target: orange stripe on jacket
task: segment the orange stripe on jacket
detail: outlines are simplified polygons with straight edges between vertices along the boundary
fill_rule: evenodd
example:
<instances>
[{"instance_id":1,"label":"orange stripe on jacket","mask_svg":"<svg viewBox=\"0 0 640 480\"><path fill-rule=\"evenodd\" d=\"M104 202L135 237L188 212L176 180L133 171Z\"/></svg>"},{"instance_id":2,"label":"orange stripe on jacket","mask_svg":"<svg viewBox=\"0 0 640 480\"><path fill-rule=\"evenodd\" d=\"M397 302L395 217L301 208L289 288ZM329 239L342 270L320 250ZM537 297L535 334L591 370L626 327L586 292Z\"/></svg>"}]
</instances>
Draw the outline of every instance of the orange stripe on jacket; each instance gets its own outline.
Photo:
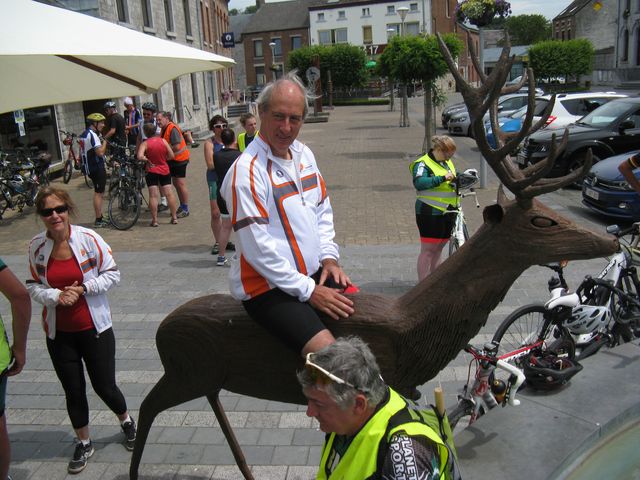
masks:
<instances>
[{"instance_id":1,"label":"orange stripe on jacket","mask_svg":"<svg viewBox=\"0 0 640 480\"><path fill-rule=\"evenodd\" d=\"M240 257L240 276L243 288L246 294L253 298L263 293L265 293L271 289L268 283L252 266L245 258L243 254Z\"/></svg>"}]
</instances>

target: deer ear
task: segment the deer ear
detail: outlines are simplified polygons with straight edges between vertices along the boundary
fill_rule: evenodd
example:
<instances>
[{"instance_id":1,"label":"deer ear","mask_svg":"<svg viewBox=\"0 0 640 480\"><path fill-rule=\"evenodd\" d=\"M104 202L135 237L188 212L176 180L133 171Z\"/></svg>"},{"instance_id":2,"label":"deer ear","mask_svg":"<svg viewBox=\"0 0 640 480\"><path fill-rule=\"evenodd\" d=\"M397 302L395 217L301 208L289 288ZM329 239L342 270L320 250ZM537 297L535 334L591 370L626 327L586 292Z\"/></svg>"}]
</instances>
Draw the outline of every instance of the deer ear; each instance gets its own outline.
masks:
<instances>
[{"instance_id":1,"label":"deer ear","mask_svg":"<svg viewBox=\"0 0 640 480\"><path fill-rule=\"evenodd\" d=\"M494 204L486 207L483 211L483 218L486 223L493 224L497 224L501 222L505 214L505 211L502 205L498 204Z\"/></svg>"}]
</instances>

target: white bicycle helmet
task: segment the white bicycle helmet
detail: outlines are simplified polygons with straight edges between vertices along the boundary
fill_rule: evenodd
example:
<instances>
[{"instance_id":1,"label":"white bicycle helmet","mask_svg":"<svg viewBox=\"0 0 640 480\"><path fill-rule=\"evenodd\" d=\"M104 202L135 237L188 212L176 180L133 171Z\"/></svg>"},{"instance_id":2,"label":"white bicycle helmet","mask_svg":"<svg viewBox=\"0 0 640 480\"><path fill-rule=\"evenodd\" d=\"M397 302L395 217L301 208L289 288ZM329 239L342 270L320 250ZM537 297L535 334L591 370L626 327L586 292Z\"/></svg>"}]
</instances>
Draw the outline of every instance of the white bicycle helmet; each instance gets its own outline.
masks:
<instances>
[{"instance_id":1,"label":"white bicycle helmet","mask_svg":"<svg viewBox=\"0 0 640 480\"><path fill-rule=\"evenodd\" d=\"M578 335L591 333L596 331L600 328L606 326L610 318L610 312L608 308L604 306L579 305L573 308L571 317L564 322L564 326L573 334Z\"/></svg>"}]
</instances>

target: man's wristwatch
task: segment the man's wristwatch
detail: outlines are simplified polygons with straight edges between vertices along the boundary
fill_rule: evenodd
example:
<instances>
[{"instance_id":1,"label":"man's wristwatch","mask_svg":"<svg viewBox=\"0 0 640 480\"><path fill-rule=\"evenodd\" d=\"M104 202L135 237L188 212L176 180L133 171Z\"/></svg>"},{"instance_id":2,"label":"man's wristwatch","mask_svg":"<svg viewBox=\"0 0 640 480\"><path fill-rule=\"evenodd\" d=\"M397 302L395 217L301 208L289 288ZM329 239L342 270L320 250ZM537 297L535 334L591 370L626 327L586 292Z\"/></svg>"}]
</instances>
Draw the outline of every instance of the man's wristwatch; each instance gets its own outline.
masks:
<instances>
[{"instance_id":1,"label":"man's wristwatch","mask_svg":"<svg viewBox=\"0 0 640 480\"><path fill-rule=\"evenodd\" d=\"M85 284L80 285L82 286L83 290L83 295L86 295L87 293L87 288Z\"/></svg>"}]
</instances>

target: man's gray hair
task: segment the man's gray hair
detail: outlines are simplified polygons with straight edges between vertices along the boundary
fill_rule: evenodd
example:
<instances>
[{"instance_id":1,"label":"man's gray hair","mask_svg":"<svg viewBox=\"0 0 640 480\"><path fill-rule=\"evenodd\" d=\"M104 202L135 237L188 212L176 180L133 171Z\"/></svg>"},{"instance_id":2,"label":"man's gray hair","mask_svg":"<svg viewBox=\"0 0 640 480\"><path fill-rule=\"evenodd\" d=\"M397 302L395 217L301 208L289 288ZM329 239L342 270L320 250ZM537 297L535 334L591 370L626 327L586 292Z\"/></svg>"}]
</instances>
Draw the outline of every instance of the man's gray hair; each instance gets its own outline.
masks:
<instances>
[{"instance_id":1,"label":"man's gray hair","mask_svg":"<svg viewBox=\"0 0 640 480\"><path fill-rule=\"evenodd\" d=\"M297 74L297 69L293 69L281 78L267 84L260 93L256 101L257 103L259 112L264 112L268 111L272 94L275 88L286 82L293 82L300 90L304 98L304 106L303 119L305 119L308 113L308 103L316 99L316 95L311 92L304 84Z\"/></svg>"},{"instance_id":2,"label":"man's gray hair","mask_svg":"<svg viewBox=\"0 0 640 480\"><path fill-rule=\"evenodd\" d=\"M374 355L363 340L355 336L337 338L334 343L311 355L311 361L329 372L354 386L355 388L335 382L330 382L320 388L328 394L338 405L342 410L352 406L358 393L364 394L371 406L376 406L382 401L386 393L387 387L380 375L380 371ZM297 373L298 380L303 388L318 387L310 371L306 368Z\"/></svg>"}]
</instances>

